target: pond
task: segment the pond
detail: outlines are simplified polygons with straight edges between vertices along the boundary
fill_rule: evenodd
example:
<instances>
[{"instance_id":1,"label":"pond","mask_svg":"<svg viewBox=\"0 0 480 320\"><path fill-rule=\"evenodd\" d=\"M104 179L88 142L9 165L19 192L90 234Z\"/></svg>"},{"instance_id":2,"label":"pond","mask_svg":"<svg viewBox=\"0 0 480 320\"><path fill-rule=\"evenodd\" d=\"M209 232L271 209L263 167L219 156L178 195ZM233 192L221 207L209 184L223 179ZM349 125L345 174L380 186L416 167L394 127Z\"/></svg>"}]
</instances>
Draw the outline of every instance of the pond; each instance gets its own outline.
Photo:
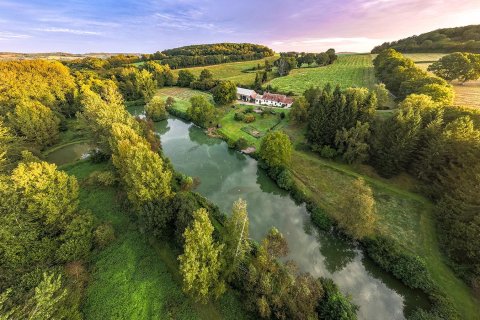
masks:
<instances>
[{"instance_id":1,"label":"pond","mask_svg":"<svg viewBox=\"0 0 480 320\"><path fill-rule=\"evenodd\" d=\"M231 211L232 203L239 198L247 200L250 223L250 236L257 241L261 240L273 225L287 238L290 251L288 257L297 263L300 269L308 272L317 277L322 276L332 278L344 293L351 295L353 302L360 307L358 314L360 319L404 319L407 314L419 306L428 307L426 297L419 291L411 290L392 276L382 270L363 254L361 250L352 244L332 234L319 232L311 224L305 205L297 205L286 192L280 189L257 164L256 160L228 148L226 143L221 140L207 137L201 129L177 118L171 118L156 124L156 130L160 135L165 155L170 158L176 170L193 177L199 177L201 182L196 191L203 195L216 204L228 215Z\"/></svg>"},{"instance_id":2,"label":"pond","mask_svg":"<svg viewBox=\"0 0 480 320\"><path fill-rule=\"evenodd\" d=\"M77 160L85 158L89 154L87 153L91 150L91 146L87 143L82 142L78 143L72 144L60 148L50 153L46 156L46 160L57 165L61 165L73 162Z\"/></svg>"}]
</instances>

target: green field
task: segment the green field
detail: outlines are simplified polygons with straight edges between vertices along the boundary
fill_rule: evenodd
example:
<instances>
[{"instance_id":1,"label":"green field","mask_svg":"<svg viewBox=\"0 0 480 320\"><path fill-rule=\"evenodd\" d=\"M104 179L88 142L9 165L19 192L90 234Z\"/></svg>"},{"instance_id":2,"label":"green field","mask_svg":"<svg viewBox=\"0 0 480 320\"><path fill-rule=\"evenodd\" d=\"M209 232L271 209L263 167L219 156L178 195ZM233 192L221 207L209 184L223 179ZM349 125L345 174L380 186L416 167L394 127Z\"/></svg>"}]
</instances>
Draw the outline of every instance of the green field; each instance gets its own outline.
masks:
<instances>
[{"instance_id":1,"label":"green field","mask_svg":"<svg viewBox=\"0 0 480 320\"><path fill-rule=\"evenodd\" d=\"M260 143L261 137L271 129L280 129L287 124L289 109L268 108L267 110L276 113L274 114L267 112L262 116L253 112L256 121L247 124L242 121L238 121L234 119L234 114L239 111L248 107L243 105L238 105L233 109L229 109L227 113L224 114L220 121L221 128L219 130L220 133L231 141L235 141L241 138L246 139L250 145L255 147L258 149ZM286 114L286 116L283 120L279 117L282 112ZM247 132L253 132L259 134L251 134Z\"/></svg>"},{"instance_id":2,"label":"green field","mask_svg":"<svg viewBox=\"0 0 480 320\"><path fill-rule=\"evenodd\" d=\"M329 82L334 86L338 84L343 88L354 87L364 87L371 88L376 82L370 54L358 55L339 55L337 61L333 64L324 67L293 69L288 76L276 78L267 83L283 92L292 92L297 95L301 95L307 89L311 87L322 87Z\"/></svg>"},{"instance_id":3,"label":"green field","mask_svg":"<svg viewBox=\"0 0 480 320\"><path fill-rule=\"evenodd\" d=\"M433 204L425 198L410 191L415 189L416 182L411 177L404 175L389 180L381 178L368 166L352 166L323 159L313 153L303 150L304 142L304 129L291 125L285 128L294 142L296 149L293 154L291 167L296 181L318 205L334 217L340 214L337 209L347 195L345 191L354 178L363 177L373 189L376 202L379 219L376 225L377 232L393 238L399 242L404 248L424 258L428 268L433 278L443 291L451 297L464 319L475 319L480 312L480 304L473 296L468 286L459 279L447 265L447 260L440 249L436 233Z\"/></svg>"},{"instance_id":4,"label":"green field","mask_svg":"<svg viewBox=\"0 0 480 320\"><path fill-rule=\"evenodd\" d=\"M198 77L203 69L207 69L211 71L214 79L225 80L230 80L238 84L253 84L254 80L255 80L256 72L252 71L245 71L257 66L259 64L264 65L265 60L273 61L279 57L273 56L264 59L249 61L236 62L216 65L186 68L184 69L191 71L194 75ZM173 70L174 74L178 75L179 70L183 69L176 69L178 70Z\"/></svg>"},{"instance_id":5,"label":"green field","mask_svg":"<svg viewBox=\"0 0 480 320\"><path fill-rule=\"evenodd\" d=\"M105 249L94 252L91 262L90 280L87 288L83 311L86 319L231 319L246 319L246 317L239 300L231 290L219 301L205 305L196 304L182 293L181 286L181 279L179 274L175 251L165 244L162 245L151 241L146 235L140 232L137 226L122 208L119 203L116 189L109 187L97 187L83 184L80 193L80 202L82 208L91 210L95 217L97 223L110 222L115 229L116 240ZM81 181L95 170L106 170L106 164L95 164L85 161L63 167L68 173L75 175Z\"/></svg>"},{"instance_id":6,"label":"green field","mask_svg":"<svg viewBox=\"0 0 480 320\"><path fill-rule=\"evenodd\" d=\"M186 111L190 105L189 99L194 96L201 95L206 97L213 102L213 98L211 94L204 92L187 88L173 87L166 87L158 90L156 95L166 99L169 97L173 97L175 100L174 107L182 112L186 112Z\"/></svg>"},{"instance_id":7,"label":"green field","mask_svg":"<svg viewBox=\"0 0 480 320\"><path fill-rule=\"evenodd\" d=\"M456 105L467 106L471 107L480 108L480 81L470 81L463 84L453 80L452 84L455 92L455 98L454 102ZM446 54L436 53L417 53L413 54L403 54L407 57L413 59L418 67L426 71L429 65L444 56Z\"/></svg>"},{"instance_id":8,"label":"green field","mask_svg":"<svg viewBox=\"0 0 480 320\"><path fill-rule=\"evenodd\" d=\"M291 109L273 108L266 108L267 112L262 116L256 113L252 113L255 117L255 121L251 123L246 123L242 121L236 121L233 114L252 106L242 105L236 105L233 107L222 108L219 123L222 127L217 131L222 135L232 141L237 141L240 137L246 139L251 146L259 147L260 139L249 133L248 127L259 133L259 137L263 136L266 132L273 128L279 129L285 126L288 122L288 115ZM181 111L185 112L190 105L189 99L193 96L198 95L204 95L213 100L210 94L203 92L186 88L171 87L158 90L157 95L166 99L169 95L175 99L174 108ZM280 113L285 113L286 117L283 119L280 118Z\"/></svg>"}]
</instances>

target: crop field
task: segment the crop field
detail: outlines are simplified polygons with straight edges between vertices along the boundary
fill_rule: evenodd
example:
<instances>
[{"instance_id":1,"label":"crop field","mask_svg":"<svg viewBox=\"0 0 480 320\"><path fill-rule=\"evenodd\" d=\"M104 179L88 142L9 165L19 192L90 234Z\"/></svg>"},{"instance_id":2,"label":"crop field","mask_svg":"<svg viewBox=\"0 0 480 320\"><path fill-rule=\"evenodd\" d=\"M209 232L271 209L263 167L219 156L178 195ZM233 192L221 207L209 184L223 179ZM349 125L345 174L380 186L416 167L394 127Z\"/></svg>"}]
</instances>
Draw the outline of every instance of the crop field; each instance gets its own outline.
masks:
<instances>
[{"instance_id":1,"label":"crop field","mask_svg":"<svg viewBox=\"0 0 480 320\"><path fill-rule=\"evenodd\" d=\"M86 296L83 311L86 319L231 319L246 319L240 300L236 297L234 292L230 290L218 301L205 305L197 304L183 294L181 286L181 278L178 272L177 252L166 244L160 244L152 242L147 235L140 232L132 219L121 207L117 198L117 189L110 187L101 187L85 185L81 187L80 198L81 208L91 210L98 224L106 222L111 223L115 230L116 239L107 247L100 251L95 251L90 262L91 266L90 280L86 292ZM87 161L83 161L75 164L64 166L62 169L82 180L95 170L103 170L107 169L105 164L93 164Z\"/></svg>"},{"instance_id":2,"label":"crop field","mask_svg":"<svg viewBox=\"0 0 480 320\"><path fill-rule=\"evenodd\" d=\"M292 92L296 95L301 95L307 89L311 87L322 87L328 83L334 86L338 84L343 88L354 87L364 87L371 88L376 82L373 66L371 59L371 55L367 54L339 55L338 60L333 64L324 67L293 69L288 76L276 78L269 82L271 86L283 92Z\"/></svg>"},{"instance_id":3,"label":"crop field","mask_svg":"<svg viewBox=\"0 0 480 320\"><path fill-rule=\"evenodd\" d=\"M455 92L455 97L454 104L459 105L480 108L480 81L478 80L476 81L470 81L463 84L453 80L452 84ZM432 53L418 53L414 54L405 54L406 57L413 59L418 67L426 71L429 65L444 56L446 54Z\"/></svg>"},{"instance_id":4,"label":"crop field","mask_svg":"<svg viewBox=\"0 0 480 320\"><path fill-rule=\"evenodd\" d=\"M194 75L198 77L203 69L207 69L211 71L213 75L214 79L226 80L230 80L238 84L253 84L255 78L256 72L252 71L246 72L246 70L250 69L257 66L259 64L263 65L265 60L275 61L278 57L274 56L263 59L250 61L236 62L216 65L196 67L187 68L185 69L191 71ZM174 74L178 75L179 70L183 69L176 69L178 70L173 70Z\"/></svg>"}]
</instances>

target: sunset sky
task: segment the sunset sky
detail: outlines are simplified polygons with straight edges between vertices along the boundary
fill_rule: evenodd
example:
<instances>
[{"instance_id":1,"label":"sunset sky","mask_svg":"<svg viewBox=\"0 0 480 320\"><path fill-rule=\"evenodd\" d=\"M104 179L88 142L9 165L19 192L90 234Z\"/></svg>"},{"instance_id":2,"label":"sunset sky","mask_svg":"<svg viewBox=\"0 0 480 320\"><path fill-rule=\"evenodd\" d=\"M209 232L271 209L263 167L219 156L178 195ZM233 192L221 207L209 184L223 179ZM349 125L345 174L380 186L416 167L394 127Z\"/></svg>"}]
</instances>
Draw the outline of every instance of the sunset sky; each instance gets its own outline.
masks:
<instances>
[{"instance_id":1,"label":"sunset sky","mask_svg":"<svg viewBox=\"0 0 480 320\"><path fill-rule=\"evenodd\" d=\"M367 52L377 44L444 27L461 26L480 23L480 0L297 0L243 0L239 1L213 0L139 0L56 1L38 0L27 1L17 0L0 0L0 51L25 52L45 52L60 51L77 53L98 52L151 52L191 44L222 42L249 42L267 45L277 51L322 51L331 47L339 51Z\"/></svg>"}]
</instances>

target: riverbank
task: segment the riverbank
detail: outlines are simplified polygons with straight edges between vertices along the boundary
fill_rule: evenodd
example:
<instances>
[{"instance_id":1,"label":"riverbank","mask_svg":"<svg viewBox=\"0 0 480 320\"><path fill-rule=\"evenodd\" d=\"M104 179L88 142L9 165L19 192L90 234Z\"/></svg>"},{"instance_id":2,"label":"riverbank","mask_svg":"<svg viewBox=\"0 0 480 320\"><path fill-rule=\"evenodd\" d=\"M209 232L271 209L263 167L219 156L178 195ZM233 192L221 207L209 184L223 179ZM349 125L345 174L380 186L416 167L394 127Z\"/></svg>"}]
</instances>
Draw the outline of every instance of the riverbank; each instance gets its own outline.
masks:
<instances>
[{"instance_id":1,"label":"riverbank","mask_svg":"<svg viewBox=\"0 0 480 320\"><path fill-rule=\"evenodd\" d=\"M94 186L83 183L92 172L109 170L107 163L93 164L87 160L59 167L77 178L82 185L80 192L80 207L93 213L97 225L108 223L115 228L115 240L105 249L93 252L89 268L91 272L83 306L83 310L86 319L154 319L160 314L176 319L238 319L247 319L240 300L233 291L228 291L220 300L204 305L196 303L182 292L182 279L178 273L177 253L169 245L151 241L147 235L141 233L136 223L125 209L120 204L117 187Z\"/></svg>"},{"instance_id":2,"label":"riverbank","mask_svg":"<svg viewBox=\"0 0 480 320\"><path fill-rule=\"evenodd\" d=\"M439 247L433 215L433 207L432 203L420 195L409 191L412 181L407 181L407 188L396 180L393 184L385 179L378 179L375 175L357 171L353 167L346 165L324 160L304 149L302 128L287 125L287 120L284 126L275 129L284 129L289 135L294 143L295 149L293 156L291 169L294 174L295 181L305 193L308 199L324 210L334 220L337 213L335 209L344 197L345 185L352 182L355 177L362 177L372 186L381 219L376 228L379 234L393 239L406 254L420 257L425 261L428 271L442 295L454 305L461 315L461 319L475 319L480 312L479 302L475 298L468 286L459 279L447 265L447 261ZM230 142L243 135L242 130L236 126L227 126L222 128L223 139ZM248 142L255 146L259 145L260 138L247 138ZM233 112L229 112L225 117L231 122L233 118Z\"/></svg>"}]
</instances>

